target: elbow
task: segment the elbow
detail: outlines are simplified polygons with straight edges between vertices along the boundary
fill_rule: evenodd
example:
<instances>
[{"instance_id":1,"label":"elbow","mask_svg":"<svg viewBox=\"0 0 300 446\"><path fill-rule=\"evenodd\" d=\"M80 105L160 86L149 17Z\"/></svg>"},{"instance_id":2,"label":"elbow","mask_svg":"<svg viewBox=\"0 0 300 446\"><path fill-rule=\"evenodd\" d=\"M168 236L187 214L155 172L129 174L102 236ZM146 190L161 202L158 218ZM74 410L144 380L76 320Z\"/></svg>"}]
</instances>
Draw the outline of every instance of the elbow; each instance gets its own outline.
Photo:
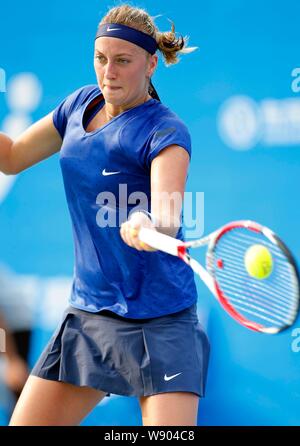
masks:
<instances>
[{"instance_id":1,"label":"elbow","mask_svg":"<svg viewBox=\"0 0 300 446\"><path fill-rule=\"evenodd\" d=\"M15 168L11 168L10 171L9 175L16 175L22 172L22 169L18 168L20 169Z\"/></svg>"},{"instance_id":2,"label":"elbow","mask_svg":"<svg viewBox=\"0 0 300 446\"><path fill-rule=\"evenodd\" d=\"M20 163L18 163L16 161L12 155L11 153L6 159L6 161L3 166L1 166L0 170L6 175L16 175L20 173L22 169L20 167Z\"/></svg>"},{"instance_id":3,"label":"elbow","mask_svg":"<svg viewBox=\"0 0 300 446\"><path fill-rule=\"evenodd\" d=\"M16 175L21 172L17 169L11 166L1 166L1 172L8 176L11 175Z\"/></svg>"},{"instance_id":4,"label":"elbow","mask_svg":"<svg viewBox=\"0 0 300 446\"><path fill-rule=\"evenodd\" d=\"M14 143L12 139L7 135L3 133L0 133L0 171L6 175L15 175L18 173L17 170L13 164L13 149Z\"/></svg>"},{"instance_id":5,"label":"elbow","mask_svg":"<svg viewBox=\"0 0 300 446\"><path fill-rule=\"evenodd\" d=\"M12 175L14 175L14 173L9 169L2 167L1 166L0 171L7 176Z\"/></svg>"}]
</instances>

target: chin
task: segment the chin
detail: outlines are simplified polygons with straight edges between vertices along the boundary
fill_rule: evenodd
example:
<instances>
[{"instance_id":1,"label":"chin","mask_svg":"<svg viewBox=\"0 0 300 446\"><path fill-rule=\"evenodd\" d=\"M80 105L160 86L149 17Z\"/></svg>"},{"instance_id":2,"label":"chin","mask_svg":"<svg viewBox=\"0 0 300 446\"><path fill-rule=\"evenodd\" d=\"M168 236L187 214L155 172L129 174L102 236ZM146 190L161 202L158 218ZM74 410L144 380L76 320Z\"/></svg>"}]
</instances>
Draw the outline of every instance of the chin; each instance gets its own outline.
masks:
<instances>
[{"instance_id":1,"label":"chin","mask_svg":"<svg viewBox=\"0 0 300 446\"><path fill-rule=\"evenodd\" d=\"M116 106L120 106L124 104L124 99L122 95L122 97L111 94L105 94L104 97L105 101L111 104Z\"/></svg>"},{"instance_id":2,"label":"chin","mask_svg":"<svg viewBox=\"0 0 300 446\"><path fill-rule=\"evenodd\" d=\"M106 103L109 103L115 106L121 106L123 103L123 101L115 99L116 98L112 98L108 95L109 96L104 97Z\"/></svg>"}]
</instances>

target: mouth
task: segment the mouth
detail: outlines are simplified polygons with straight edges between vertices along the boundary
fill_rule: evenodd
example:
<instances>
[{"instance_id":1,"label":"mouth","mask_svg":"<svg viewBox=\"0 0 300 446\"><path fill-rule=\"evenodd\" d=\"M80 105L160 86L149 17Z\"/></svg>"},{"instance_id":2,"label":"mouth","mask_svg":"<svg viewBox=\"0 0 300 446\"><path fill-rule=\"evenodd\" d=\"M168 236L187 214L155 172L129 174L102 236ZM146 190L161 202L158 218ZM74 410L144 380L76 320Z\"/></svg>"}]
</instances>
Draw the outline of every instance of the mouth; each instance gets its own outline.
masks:
<instances>
[{"instance_id":1,"label":"mouth","mask_svg":"<svg viewBox=\"0 0 300 446\"><path fill-rule=\"evenodd\" d=\"M106 88L112 91L115 91L121 88L122 87L117 87L113 86L105 85Z\"/></svg>"}]
</instances>

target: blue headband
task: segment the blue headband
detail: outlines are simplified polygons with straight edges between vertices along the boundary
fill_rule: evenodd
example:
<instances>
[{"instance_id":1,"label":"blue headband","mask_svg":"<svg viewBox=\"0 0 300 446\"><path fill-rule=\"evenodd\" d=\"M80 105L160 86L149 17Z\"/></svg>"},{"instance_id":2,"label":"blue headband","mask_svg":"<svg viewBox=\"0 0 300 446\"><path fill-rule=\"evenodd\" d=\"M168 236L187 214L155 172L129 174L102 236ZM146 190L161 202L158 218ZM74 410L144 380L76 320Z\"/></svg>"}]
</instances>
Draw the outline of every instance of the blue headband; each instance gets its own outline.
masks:
<instances>
[{"instance_id":1,"label":"blue headband","mask_svg":"<svg viewBox=\"0 0 300 446\"><path fill-rule=\"evenodd\" d=\"M130 27L124 25L112 23L105 24L99 25L96 35L96 39L103 36L119 38L133 43L139 46L144 49L152 55L155 53L158 47L157 43L155 39L149 35L145 33Z\"/></svg>"}]
</instances>

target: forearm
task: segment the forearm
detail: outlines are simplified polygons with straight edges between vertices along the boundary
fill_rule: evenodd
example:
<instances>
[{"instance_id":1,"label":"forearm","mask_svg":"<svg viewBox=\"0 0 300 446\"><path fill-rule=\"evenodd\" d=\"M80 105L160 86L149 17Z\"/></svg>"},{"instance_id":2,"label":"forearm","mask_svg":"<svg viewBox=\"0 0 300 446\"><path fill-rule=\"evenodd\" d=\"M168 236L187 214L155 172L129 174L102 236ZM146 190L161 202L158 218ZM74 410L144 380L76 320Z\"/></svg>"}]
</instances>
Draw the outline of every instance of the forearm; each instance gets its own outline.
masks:
<instances>
[{"instance_id":1,"label":"forearm","mask_svg":"<svg viewBox=\"0 0 300 446\"><path fill-rule=\"evenodd\" d=\"M6 135L0 132L0 170L6 174L17 174L47 158L60 150L62 143L62 139L54 125L52 117L53 113L52 112L30 126L20 135L13 141Z\"/></svg>"},{"instance_id":2,"label":"forearm","mask_svg":"<svg viewBox=\"0 0 300 446\"><path fill-rule=\"evenodd\" d=\"M158 231L164 234L168 235L175 238L181 225L180 215L169 213L163 214L165 213L159 213L155 214L155 212L151 213L153 214L155 220L155 226Z\"/></svg>"},{"instance_id":3,"label":"forearm","mask_svg":"<svg viewBox=\"0 0 300 446\"><path fill-rule=\"evenodd\" d=\"M186 150L178 146L174 145L165 149L152 161L151 168L151 212L157 220L156 227L158 231L163 233L175 238L181 225L181 218L186 180L189 163L189 155Z\"/></svg>"},{"instance_id":4,"label":"forearm","mask_svg":"<svg viewBox=\"0 0 300 446\"><path fill-rule=\"evenodd\" d=\"M175 192L171 193L157 193L152 197L151 202L151 214L155 220L154 224L157 230L162 233L168 235L172 237L176 237L178 231L181 225L181 216L183 201L183 194L179 192Z\"/></svg>"},{"instance_id":5,"label":"forearm","mask_svg":"<svg viewBox=\"0 0 300 446\"><path fill-rule=\"evenodd\" d=\"M5 134L4 133L0 133L0 171L6 174L10 174L14 173L11 170L10 161L11 149L13 145L13 140Z\"/></svg>"}]
</instances>

